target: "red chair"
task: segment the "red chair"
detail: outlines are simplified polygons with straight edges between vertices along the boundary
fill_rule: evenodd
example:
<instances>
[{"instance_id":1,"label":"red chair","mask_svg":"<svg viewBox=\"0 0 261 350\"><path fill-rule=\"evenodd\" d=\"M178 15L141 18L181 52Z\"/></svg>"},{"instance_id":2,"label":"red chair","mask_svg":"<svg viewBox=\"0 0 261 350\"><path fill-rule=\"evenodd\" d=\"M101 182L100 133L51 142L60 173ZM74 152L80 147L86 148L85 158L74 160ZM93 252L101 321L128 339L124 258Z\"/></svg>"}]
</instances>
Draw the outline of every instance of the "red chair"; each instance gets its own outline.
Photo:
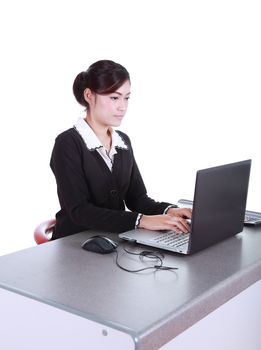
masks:
<instances>
[{"instance_id":1,"label":"red chair","mask_svg":"<svg viewBox=\"0 0 261 350\"><path fill-rule=\"evenodd\" d=\"M55 219L51 219L43 222L36 227L34 231L34 239L35 241L38 245L50 241L52 235L53 229L55 225L56 221Z\"/></svg>"}]
</instances>

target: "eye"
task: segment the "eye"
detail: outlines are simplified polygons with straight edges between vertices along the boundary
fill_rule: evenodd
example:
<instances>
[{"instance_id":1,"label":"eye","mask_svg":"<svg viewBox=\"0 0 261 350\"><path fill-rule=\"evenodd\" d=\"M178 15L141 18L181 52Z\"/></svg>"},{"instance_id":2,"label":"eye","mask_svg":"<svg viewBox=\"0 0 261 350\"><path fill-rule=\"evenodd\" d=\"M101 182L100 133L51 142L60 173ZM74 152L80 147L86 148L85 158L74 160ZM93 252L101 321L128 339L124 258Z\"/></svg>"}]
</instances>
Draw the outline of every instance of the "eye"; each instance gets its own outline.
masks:
<instances>
[{"instance_id":1,"label":"eye","mask_svg":"<svg viewBox=\"0 0 261 350\"><path fill-rule=\"evenodd\" d=\"M130 96L129 96L124 99L128 101L130 98Z\"/></svg>"},{"instance_id":2,"label":"eye","mask_svg":"<svg viewBox=\"0 0 261 350\"><path fill-rule=\"evenodd\" d=\"M119 99L119 97L117 96L111 96L111 98L110 96L111 100L115 101Z\"/></svg>"}]
</instances>

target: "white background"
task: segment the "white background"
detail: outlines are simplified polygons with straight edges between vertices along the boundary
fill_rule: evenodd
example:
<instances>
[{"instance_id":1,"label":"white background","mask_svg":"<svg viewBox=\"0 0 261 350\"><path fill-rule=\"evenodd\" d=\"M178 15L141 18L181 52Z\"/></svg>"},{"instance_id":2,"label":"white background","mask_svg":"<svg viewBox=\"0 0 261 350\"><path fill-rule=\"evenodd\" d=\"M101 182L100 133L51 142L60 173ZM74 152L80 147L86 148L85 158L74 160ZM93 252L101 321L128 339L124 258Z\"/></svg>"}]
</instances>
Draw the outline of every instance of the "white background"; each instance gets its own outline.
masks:
<instances>
[{"instance_id":1,"label":"white background","mask_svg":"<svg viewBox=\"0 0 261 350\"><path fill-rule=\"evenodd\" d=\"M150 196L158 200L176 202L180 197L192 199L194 187L196 170L203 168L249 158L253 159L247 209L261 211L260 195L261 189L260 140L260 128L258 124L261 112L260 100L261 86L261 6L259 0L197 0L128 1L122 0L65 1L7 0L0 3L0 103L1 209L0 255L35 245L32 234L36 225L45 219L52 218L59 209L54 176L49 167L49 160L56 135L68 128L83 114L83 109L74 99L72 92L72 83L77 74L99 59L112 59L126 66L131 75L132 93L129 110L121 127L131 138L137 160Z\"/></svg>"}]
</instances>

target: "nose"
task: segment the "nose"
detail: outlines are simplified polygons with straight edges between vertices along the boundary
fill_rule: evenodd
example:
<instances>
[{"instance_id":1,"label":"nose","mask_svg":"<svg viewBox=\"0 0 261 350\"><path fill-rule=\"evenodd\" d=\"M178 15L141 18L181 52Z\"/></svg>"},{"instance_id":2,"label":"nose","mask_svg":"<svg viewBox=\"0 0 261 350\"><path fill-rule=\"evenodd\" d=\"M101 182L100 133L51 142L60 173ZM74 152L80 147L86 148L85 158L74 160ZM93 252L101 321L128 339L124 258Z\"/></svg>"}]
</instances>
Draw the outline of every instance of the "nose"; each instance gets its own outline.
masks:
<instances>
[{"instance_id":1,"label":"nose","mask_svg":"<svg viewBox=\"0 0 261 350\"><path fill-rule=\"evenodd\" d=\"M124 99L119 99L118 110L121 111L125 111L127 108L127 101Z\"/></svg>"}]
</instances>

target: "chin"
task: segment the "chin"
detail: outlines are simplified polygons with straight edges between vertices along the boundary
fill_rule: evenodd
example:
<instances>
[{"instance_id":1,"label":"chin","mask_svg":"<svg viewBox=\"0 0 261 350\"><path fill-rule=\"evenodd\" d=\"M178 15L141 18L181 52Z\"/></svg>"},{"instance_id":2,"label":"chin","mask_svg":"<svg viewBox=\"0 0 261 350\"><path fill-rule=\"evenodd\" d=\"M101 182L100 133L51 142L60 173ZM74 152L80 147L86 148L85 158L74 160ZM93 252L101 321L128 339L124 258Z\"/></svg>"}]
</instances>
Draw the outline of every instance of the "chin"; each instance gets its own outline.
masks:
<instances>
[{"instance_id":1,"label":"chin","mask_svg":"<svg viewBox=\"0 0 261 350\"><path fill-rule=\"evenodd\" d=\"M111 126L113 127L117 127L121 125L122 119L120 120L115 120L111 122Z\"/></svg>"}]
</instances>

